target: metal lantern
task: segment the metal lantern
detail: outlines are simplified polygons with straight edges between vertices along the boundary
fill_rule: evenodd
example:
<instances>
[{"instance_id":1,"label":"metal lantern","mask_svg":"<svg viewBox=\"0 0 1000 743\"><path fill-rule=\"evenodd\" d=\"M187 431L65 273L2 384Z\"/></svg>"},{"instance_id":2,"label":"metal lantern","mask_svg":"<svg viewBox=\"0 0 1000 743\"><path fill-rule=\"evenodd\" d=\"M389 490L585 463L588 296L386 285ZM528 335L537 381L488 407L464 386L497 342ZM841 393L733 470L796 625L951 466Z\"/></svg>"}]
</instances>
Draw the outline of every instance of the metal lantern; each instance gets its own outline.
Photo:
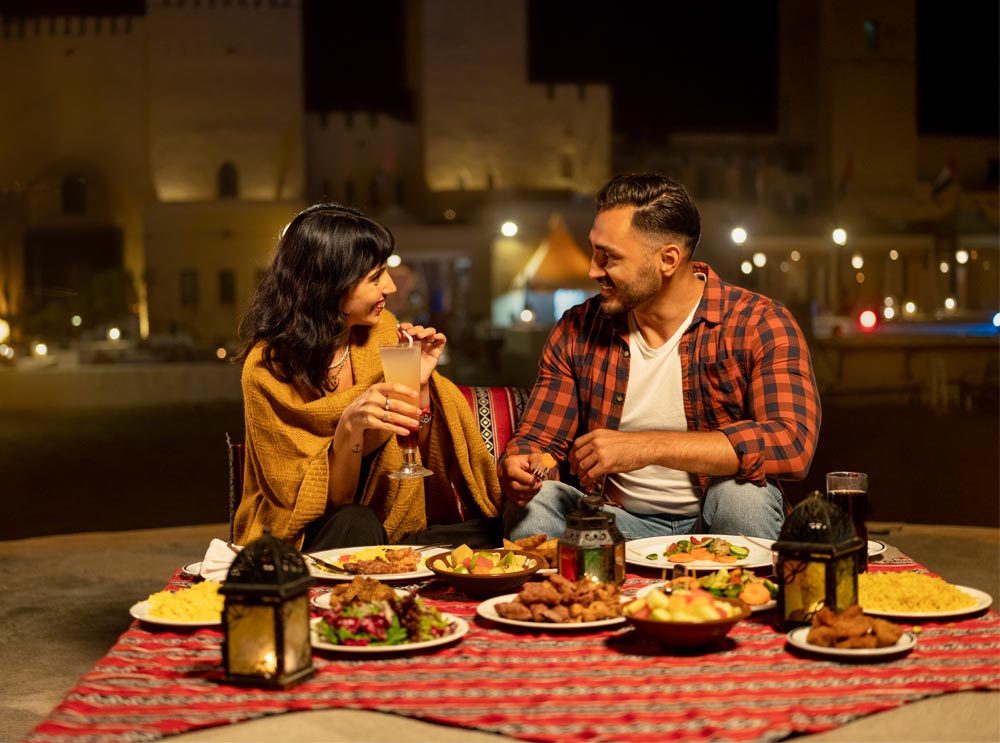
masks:
<instances>
[{"instance_id":1,"label":"metal lantern","mask_svg":"<svg viewBox=\"0 0 1000 743\"><path fill-rule=\"evenodd\" d=\"M796 507L788 517L773 548L776 555L775 573L778 584L777 612L780 625L785 629L810 623L817 610L826 606L839 613L858 601L858 553L864 546L846 513L818 492L813 492Z\"/></svg>"},{"instance_id":2,"label":"metal lantern","mask_svg":"<svg viewBox=\"0 0 1000 743\"><path fill-rule=\"evenodd\" d=\"M223 661L226 683L271 688L285 688L313 675L309 619L308 589L315 581L298 551L288 542L266 533L247 546L237 555L220 590L225 598L223 614Z\"/></svg>"},{"instance_id":3,"label":"metal lantern","mask_svg":"<svg viewBox=\"0 0 1000 743\"><path fill-rule=\"evenodd\" d=\"M578 508L566 515L566 531L559 537L557 554L558 572L565 578L575 581L585 577L600 583L613 583L620 586L625 580L625 540L616 525L614 515L603 510L603 497L598 487L594 492L582 496Z\"/></svg>"}]
</instances>

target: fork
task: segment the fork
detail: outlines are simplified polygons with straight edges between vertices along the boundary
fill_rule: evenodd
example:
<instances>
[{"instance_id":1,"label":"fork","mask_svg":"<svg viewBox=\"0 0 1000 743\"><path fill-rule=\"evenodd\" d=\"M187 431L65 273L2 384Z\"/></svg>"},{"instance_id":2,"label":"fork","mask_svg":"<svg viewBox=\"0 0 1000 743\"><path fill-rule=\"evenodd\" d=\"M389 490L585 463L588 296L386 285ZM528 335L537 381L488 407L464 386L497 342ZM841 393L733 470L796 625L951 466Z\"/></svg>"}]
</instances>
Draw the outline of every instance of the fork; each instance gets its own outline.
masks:
<instances>
[{"instance_id":1,"label":"fork","mask_svg":"<svg viewBox=\"0 0 1000 743\"><path fill-rule=\"evenodd\" d=\"M748 536L744 534L740 534L740 537L749 541L769 551L773 551L773 544L768 544L764 543L753 537Z\"/></svg>"},{"instance_id":2,"label":"fork","mask_svg":"<svg viewBox=\"0 0 1000 743\"><path fill-rule=\"evenodd\" d=\"M340 565L326 561L311 554L303 553L304 556L311 560L316 564L333 572L343 573L347 572L346 568Z\"/></svg>"},{"instance_id":3,"label":"fork","mask_svg":"<svg viewBox=\"0 0 1000 743\"><path fill-rule=\"evenodd\" d=\"M451 548L454 546L449 543L436 543L432 544L420 546L400 545L401 547L406 546L410 546L414 551L419 552L423 552L431 549L438 548Z\"/></svg>"},{"instance_id":4,"label":"fork","mask_svg":"<svg viewBox=\"0 0 1000 743\"><path fill-rule=\"evenodd\" d=\"M550 469L543 466L541 462L541 457L540 454L538 459L532 467L530 473L539 480L544 480L548 478Z\"/></svg>"}]
</instances>

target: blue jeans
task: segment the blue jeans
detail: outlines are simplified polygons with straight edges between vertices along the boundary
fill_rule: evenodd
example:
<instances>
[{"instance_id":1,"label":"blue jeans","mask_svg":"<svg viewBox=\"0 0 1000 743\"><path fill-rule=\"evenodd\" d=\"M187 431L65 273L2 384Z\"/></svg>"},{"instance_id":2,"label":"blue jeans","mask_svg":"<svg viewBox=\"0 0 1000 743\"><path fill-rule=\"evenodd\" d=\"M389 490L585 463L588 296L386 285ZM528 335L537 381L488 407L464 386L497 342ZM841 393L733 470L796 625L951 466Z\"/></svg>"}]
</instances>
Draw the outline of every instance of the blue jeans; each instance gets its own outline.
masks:
<instances>
[{"instance_id":1,"label":"blue jeans","mask_svg":"<svg viewBox=\"0 0 1000 743\"><path fill-rule=\"evenodd\" d=\"M770 481L763 487L729 478L712 479L703 501L700 516L675 516L668 514L641 515L628 512L621 508L605 505L604 510L615 516L616 524L626 540L694 533L707 533L750 536L777 540L784 521L783 497L778 487ZM542 533L551 538L560 536L565 528L567 514L578 506L581 492L574 487L557 481L546 481L537 495L522 508L507 502L503 515L505 533L513 540Z\"/></svg>"}]
</instances>

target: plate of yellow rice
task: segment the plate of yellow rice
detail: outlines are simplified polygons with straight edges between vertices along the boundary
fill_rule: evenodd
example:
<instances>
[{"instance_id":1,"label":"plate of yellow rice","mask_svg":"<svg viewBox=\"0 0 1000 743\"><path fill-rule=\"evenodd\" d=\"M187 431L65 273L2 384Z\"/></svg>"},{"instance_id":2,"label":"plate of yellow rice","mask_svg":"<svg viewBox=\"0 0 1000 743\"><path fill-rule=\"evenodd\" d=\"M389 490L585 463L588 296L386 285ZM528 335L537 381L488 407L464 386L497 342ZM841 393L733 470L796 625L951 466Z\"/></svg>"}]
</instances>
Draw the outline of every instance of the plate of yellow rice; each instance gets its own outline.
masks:
<instances>
[{"instance_id":1,"label":"plate of yellow rice","mask_svg":"<svg viewBox=\"0 0 1000 743\"><path fill-rule=\"evenodd\" d=\"M224 598L219 592L220 583L212 581L202 581L189 587L174 591L161 591L150 595L146 600L137 602L130 609L130 615L143 622L154 624L177 627L216 626L221 624Z\"/></svg>"},{"instance_id":2,"label":"plate of yellow rice","mask_svg":"<svg viewBox=\"0 0 1000 743\"><path fill-rule=\"evenodd\" d=\"M909 619L935 619L956 617L974 613L987 609L992 603L992 596L975 588L951 584L939 577L913 572L871 572L858 575L859 603L867 615Z\"/></svg>"}]
</instances>

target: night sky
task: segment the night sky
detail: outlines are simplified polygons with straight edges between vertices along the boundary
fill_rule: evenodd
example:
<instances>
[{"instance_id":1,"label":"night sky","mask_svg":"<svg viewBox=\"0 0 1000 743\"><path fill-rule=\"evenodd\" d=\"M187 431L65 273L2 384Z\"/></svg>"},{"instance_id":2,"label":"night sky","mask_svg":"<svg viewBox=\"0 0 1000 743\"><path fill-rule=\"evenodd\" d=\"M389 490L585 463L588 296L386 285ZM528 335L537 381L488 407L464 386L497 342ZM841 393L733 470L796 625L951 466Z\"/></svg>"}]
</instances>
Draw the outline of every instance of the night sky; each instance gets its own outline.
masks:
<instances>
[{"instance_id":1,"label":"night sky","mask_svg":"<svg viewBox=\"0 0 1000 743\"><path fill-rule=\"evenodd\" d=\"M671 131L774 133L777 127L778 0L681 2L632 2L612 5L603 0L529 0L529 74L535 82L605 82L612 86L614 128L618 135L636 142ZM1000 56L998 4L976 0L959 6L940 0L917 0L918 131L923 134L1000 136ZM404 84L404 0L368 0L364 3L334 3L327 0L303 0L307 75L307 104L310 110L374 109L402 115L412 110L412 99Z\"/></svg>"},{"instance_id":2,"label":"night sky","mask_svg":"<svg viewBox=\"0 0 1000 743\"><path fill-rule=\"evenodd\" d=\"M604 0L529 0L529 74L534 82L605 82L612 86L614 128L618 135L635 142L670 131L772 133L777 128L777 0L680 2L631 2L612 5ZM405 0L303 0L305 95L308 110L376 110L409 120L415 111L412 96L405 83ZM918 131L922 134L1000 136L1000 4L985 0L957 4L940 0L917 0ZM0 14L6 19L35 15L144 14L144 0L0 0Z\"/></svg>"}]
</instances>

